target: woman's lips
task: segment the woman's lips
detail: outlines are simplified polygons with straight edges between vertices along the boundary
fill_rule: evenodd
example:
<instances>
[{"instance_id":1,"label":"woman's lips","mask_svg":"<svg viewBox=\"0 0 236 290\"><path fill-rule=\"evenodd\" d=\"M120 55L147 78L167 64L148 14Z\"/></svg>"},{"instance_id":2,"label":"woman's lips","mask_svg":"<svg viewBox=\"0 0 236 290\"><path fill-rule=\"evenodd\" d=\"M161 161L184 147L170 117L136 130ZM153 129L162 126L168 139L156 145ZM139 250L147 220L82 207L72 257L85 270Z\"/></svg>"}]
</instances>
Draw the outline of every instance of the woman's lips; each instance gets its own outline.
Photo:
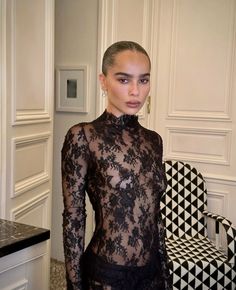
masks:
<instances>
[{"instance_id":1,"label":"woman's lips","mask_svg":"<svg viewBox=\"0 0 236 290\"><path fill-rule=\"evenodd\" d=\"M126 102L126 105L130 108L136 108L140 106L140 102L135 102L137 101L133 102L129 101L131 102Z\"/></svg>"}]
</instances>

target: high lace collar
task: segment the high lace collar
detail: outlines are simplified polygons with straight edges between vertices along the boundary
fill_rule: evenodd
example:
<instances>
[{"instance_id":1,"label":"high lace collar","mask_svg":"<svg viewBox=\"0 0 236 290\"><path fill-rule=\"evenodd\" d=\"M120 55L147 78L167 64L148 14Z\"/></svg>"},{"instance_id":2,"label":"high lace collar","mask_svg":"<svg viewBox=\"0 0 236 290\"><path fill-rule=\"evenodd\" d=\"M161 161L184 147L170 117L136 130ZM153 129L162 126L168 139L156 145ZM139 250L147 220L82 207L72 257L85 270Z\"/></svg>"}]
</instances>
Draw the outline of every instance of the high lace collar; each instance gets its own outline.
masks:
<instances>
[{"instance_id":1,"label":"high lace collar","mask_svg":"<svg viewBox=\"0 0 236 290\"><path fill-rule=\"evenodd\" d=\"M119 117L117 117L111 113L106 110L105 110L103 114L100 116L100 120L108 121L106 122L109 124L115 124L113 125L124 127L128 126L130 127L139 124L138 121L138 116L136 115L130 115L126 114L122 115Z\"/></svg>"}]
</instances>

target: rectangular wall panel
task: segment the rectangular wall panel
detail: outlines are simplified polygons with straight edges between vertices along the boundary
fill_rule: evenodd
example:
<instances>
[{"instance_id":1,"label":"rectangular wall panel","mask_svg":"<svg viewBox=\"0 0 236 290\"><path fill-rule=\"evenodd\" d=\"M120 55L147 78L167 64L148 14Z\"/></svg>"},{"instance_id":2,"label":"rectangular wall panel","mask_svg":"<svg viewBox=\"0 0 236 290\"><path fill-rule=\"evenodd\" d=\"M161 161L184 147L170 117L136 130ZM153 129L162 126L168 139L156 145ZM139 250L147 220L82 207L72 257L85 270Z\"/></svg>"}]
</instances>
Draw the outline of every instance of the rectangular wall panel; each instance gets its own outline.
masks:
<instances>
[{"instance_id":1,"label":"rectangular wall panel","mask_svg":"<svg viewBox=\"0 0 236 290\"><path fill-rule=\"evenodd\" d=\"M187 160L217 164L222 164L226 165L229 164L230 154L230 149L231 131L229 130L211 129L193 128L171 127L167 127L167 149L166 158L172 159Z\"/></svg>"},{"instance_id":2,"label":"rectangular wall panel","mask_svg":"<svg viewBox=\"0 0 236 290\"><path fill-rule=\"evenodd\" d=\"M11 196L14 197L18 196L18 195L30 190L49 180L49 160L50 156L49 151L49 133L47 134L43 134L27 136L18 138L14 138L12 142L12 176L11 180L12 186L12 191Z\"/></svg>"},{"instance_id":3,"label":"rectangular wall panel","mask_svg":"<svg viewBox=\"0 0 236 290\"><path fill-rule=\"evenodd\" d=\"M10 0L11 2L11 29L9 32L11 35L11 79L12 110L12 121L14 125L25 123L33 123L49 121L51 116L50 107L51 102L50 97L52 85L52 78L51 71L47 69L52 65L49 60L50 44L51 38L48 17L50 3L45 0Z\"/></svg>"},{"instance_id":4,"label":"rectangular wall panel","mask_svg":"<svg viewBox=\"0 0 236 290\"><path fill-rule=\"evenodd\" d=\"M48 222L49 216L48 218L49 207L48 209L49 203L49 191L47 191L34 198L33 198L24 203L17 207L12 209L11 214L12 220L22 223L38 227L47 228L49 227Z\"/></svg>"},{"instance_id":5,"label":"rectangular wall panel","mask_svg":"<svg viewBox=\"0 0 236 290\"><path fill-rule=\"evenodd\" d=\"M169 117L183 118L230 119L231 115L230 105L232 102L232 87L234 74L235 28L235 1L231 0L226 1L218 0L212 1L204 0L204 6L202 1L184 0L172 1L173 7L173 26L171 44L171 56L169 80Z\"/></svg>"}]
</instances>

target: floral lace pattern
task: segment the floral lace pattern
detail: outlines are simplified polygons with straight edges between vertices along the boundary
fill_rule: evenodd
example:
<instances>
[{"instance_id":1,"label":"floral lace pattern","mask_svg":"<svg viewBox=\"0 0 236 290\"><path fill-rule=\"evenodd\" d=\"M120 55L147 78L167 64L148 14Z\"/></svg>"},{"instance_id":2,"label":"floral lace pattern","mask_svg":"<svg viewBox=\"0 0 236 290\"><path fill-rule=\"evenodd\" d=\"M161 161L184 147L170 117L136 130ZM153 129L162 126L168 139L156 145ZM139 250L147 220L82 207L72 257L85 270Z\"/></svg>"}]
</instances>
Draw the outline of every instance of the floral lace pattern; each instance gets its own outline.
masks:
<instances>
[{"instance_id":1,"label":"floral lace pattern","mask_svg":"<svg viewBox=\"0 0 236 290\"><path fill-rule=\"evenodd\" d=\"M162 138L155 132L144 128L140 125L136 116L130 115L124 115L118 118L106 111L101 116L92 122L75 125L67 133L62 150L62 180L64 204L63 224L64 249L68 284L75 289L82 289L80 262L84 249L85 223L86 219L85 204L85 192L87 192L95 212L96 226L92 239L88 247L107 262L114 264L128 266L143 266L149 262L154 253L158 251L163 277L168 290L169 272L167 266L167 257L165 247L164 229L161 222L160 203L160 198L166 187L166 179L162 164Z\"/></svg>"}]
</instances>

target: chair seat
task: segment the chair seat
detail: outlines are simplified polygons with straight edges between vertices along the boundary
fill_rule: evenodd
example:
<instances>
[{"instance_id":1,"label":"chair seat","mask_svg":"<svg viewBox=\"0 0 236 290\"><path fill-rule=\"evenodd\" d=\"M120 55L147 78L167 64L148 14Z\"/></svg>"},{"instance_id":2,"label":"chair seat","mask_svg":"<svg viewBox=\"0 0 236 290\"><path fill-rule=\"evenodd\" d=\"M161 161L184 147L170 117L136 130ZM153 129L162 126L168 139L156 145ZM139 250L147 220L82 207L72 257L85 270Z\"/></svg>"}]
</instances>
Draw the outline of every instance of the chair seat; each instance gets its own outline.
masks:
<instances>
[{"instance_id":1,"label":"chair seat","mask_svg":"<svg viewBox=\"0 0 236 290\"><path fill-rule=\"evenodd\" d=\"M174 237L166 239L166 244L168 255L171 261L170 266L171 273L173 276L173 289L184 289L188 290L193 289L217 289L215 290L224 289L235 289L235 284L231 282L236 278L231 276L234 275L233 266L227 262L227 257L223 252L218 250L215 246L209 239L204 237L199 238L186 237L188 238L175 238Z\"/></svg>"}]
</instances>

